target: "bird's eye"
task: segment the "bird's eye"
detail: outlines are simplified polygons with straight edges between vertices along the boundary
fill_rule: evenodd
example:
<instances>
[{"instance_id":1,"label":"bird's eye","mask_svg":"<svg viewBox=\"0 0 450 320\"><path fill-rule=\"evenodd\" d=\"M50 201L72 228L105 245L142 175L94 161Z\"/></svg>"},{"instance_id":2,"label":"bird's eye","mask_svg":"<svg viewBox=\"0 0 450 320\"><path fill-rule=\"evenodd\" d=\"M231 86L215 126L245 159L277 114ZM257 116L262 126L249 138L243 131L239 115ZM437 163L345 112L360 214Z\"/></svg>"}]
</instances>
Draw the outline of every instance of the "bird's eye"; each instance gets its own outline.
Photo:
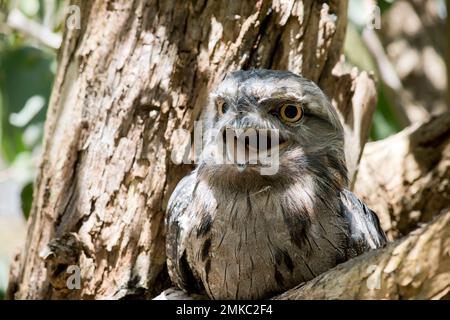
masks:
<instances>
[{"instance_id":1,"label":"bird's eye","mask_svg":"<svg viewBox=\"0 0 450 320\"><path fill-rule=\"evenodd\" d=\"M229 107L228 103L225 101L221 99L218 99L216 102L217 110L220 116L221 115L225 114L228 111Z\"/></svg>"},{"instance_id":2,"label":"bird's eye","mask_svg":"<svg viewBox=\"0 0 450 320\"><path fill-rule=\"evenodd\" d=\"M281 120L287 123L292 124L298 123L302 118L303 116L303 111L301 106L297 104L283 104L279 109L278 113Z\"/></svg>"}]
</instances>

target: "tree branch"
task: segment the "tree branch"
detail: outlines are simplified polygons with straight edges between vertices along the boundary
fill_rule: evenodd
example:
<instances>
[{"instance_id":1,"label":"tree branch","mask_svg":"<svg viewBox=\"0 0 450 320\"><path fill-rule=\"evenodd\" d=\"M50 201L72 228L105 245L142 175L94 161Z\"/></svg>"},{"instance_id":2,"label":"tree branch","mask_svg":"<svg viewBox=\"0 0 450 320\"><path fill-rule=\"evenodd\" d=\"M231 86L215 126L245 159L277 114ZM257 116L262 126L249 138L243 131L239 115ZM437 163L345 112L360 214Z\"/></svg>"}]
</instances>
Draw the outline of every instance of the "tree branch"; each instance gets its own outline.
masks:
<instances>
[{"instance_id":1,"label":"tree branch","mask_svg":"<svg viewBox=\"0 0 450 320\"><path fill-rule=\"evenodd\" d=\"M354 189L357 195L377 213L381 221L383 228L391 239L395 239L405 235L419 226L431 220L434 215L450 205L450 111L430 120L422 125L418 124L408 128L396 135L381 141L367 144L360 163L359 170Z\"/></svg>"}]
</instances>

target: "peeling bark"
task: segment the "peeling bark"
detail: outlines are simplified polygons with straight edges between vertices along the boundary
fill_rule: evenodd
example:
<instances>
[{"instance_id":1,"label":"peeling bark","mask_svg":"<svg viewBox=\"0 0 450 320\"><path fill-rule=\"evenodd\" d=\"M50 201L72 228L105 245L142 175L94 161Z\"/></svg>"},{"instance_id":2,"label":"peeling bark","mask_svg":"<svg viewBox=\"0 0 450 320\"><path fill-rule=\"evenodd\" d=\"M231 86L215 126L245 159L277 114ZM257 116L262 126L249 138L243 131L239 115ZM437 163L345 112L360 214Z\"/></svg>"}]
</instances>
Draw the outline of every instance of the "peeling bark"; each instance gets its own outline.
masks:
<instances>
[{"instance_id":1,"label":"peeling bark","mask_svg":"<svg viewBox=\"0 0 450 320\"><path fill-rule=\"evenodd\" d=\"M192 129L194 120L198 119L210 90L230 70L253 67L292 70L314 80L328 93L339 112L346 132L346 155L352 177L367 136L376 96L374 82L368 74L346 73L340 60L346 24L347 1L255 1L112 1L75 1L81 8L81 30L66 30L59 56L59 65L48 112L42 162L36 184L26 244L12 267L8 295L10 299L53 299L150 298L168 285L165 258L163 220L168 199L178 180L191 169L191 165L174 165L170 159L170 152L183 150L186 140L171 134L178 128ZM66 290L67 268L76 264L81 270L82 285L80 290Z\"/></svg>"},{"instance_id":2,"label":"peeling bark","mask_svg":"<svg viewBox=\"0 0 450 320\"><path fill-rule=\"evenodd\" d=\"M429 221L442 210L450 207L450 112L447 112L423 124L417 124L389 138L376 142L367 144L360 163L359 170L354 189L357 195L378 214L383 228L387 233L390 239L396 239L407 234L422 224Z\"/></svg>"},{"instance_id":3,"label":"peeling bark","mask_svg":"<svg viewBox=\"0 0 450 320\"><path fill-rule=\"evenodd\" d=\"M340 265L308 282L286 292L275 299L425 299L450 299L450 211L447 211L425 227L413 232L404 239L390 244L386 247L365 254Z\"/></svg>"}]
</instances>

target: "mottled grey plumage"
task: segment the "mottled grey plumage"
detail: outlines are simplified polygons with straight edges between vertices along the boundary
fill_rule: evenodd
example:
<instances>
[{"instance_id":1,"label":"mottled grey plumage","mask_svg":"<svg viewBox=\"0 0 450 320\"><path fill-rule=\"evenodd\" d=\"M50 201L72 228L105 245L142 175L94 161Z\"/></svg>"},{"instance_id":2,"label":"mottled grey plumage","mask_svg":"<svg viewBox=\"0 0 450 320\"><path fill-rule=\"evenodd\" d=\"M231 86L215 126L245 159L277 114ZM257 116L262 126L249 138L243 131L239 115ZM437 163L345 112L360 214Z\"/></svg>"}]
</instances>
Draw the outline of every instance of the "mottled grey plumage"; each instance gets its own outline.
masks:
<instances>
[{"instance_id":1,"label":"mottled grey plumage","mask_svg":"<svg viewBox=\"0 0 450 320\"><path fill-rule=\"evenodd\" d=\"M221 129L225 126L240 128L279 129L281 137L288 142L288 146L280 151L280 168L273 176L262 176L254 165L240 172L235 165L222 165L208 162L209 152L215 148L216 140L211 136L206 138L206 151L201 162L191 174L180 181L169 201L167 219L167 261L170 276L175 285L191 293L205 292L213 299L255 299L269 297L310 279L346 260L368 250L382 246L387 241L375 214L346 189L347 179L343 148L343 131L336 113L324 94L313 82L289 72L264 70L234 72L227 76L211 96L211 102L206 113L207 128ZM287 101L301 104L305 115L297 125L286 124L270 113L274 106ZM228 110L222 116L217 113L215 103L217 99L228 102Z\"/></svg>"}]
</instances>

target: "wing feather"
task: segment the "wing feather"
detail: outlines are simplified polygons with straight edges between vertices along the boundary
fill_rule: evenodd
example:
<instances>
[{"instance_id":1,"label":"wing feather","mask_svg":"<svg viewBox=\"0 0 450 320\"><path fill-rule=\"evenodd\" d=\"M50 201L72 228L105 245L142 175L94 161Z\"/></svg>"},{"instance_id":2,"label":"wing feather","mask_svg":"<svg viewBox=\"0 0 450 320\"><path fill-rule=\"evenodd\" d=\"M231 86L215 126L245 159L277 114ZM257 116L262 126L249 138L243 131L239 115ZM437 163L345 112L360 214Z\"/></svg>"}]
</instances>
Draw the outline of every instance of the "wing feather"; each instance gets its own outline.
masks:
<instances>
[{"instance_id":1,"label":"wing feather","mask_svg":"<svg viewBox=\"0 0 450 320\"><path fill-rule=\"evenodd\" d=\"M178 287L190 292L200 290L201 285L197 281L192 272L187 261L186 245L186 241L188 233L189 216L188 212L191 202L196 183L194 174L185 177L178 183L169 200L167 212L166 223L167 232L166 245L167 263L169 274L172 280Z\"/></svg>"},{"instance_id":2,"label":"wing feather","mask_svg":"<svg viewBox=\"0 0 450 320\"><path fill-rule=\"evenodd\" d=\"M371 249L375 249L384 246L387 241L385 234L380 225L379 219L375 212L369 208L351 192L347 190L343 190L341 193L341 210L348 223L350 232L349 237L349 241L350 257L360 254Z\"/></svg>"}]
</instances>

